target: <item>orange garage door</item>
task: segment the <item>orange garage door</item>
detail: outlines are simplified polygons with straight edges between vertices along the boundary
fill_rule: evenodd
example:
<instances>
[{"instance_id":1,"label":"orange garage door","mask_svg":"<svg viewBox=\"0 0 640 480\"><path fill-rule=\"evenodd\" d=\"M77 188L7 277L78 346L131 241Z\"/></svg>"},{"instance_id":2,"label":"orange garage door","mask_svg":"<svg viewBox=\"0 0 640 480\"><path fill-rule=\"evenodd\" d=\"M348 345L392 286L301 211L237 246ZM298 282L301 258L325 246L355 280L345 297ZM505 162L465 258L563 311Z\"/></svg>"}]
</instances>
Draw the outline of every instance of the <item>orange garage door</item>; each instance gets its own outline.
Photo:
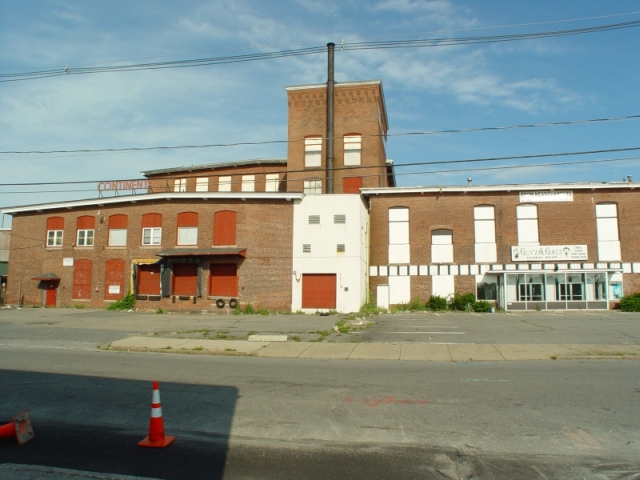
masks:
<instances>
[{"instance_id":1,"label":"orange garage door","mask_svg":"<svg viewBox=\"0 0 640 480\"><path fill-rule=\"evenodd\" d=\"M302 308L325 308L332 309L336 308L336 274L302 274Z\"/></svg>"}]
</instances>

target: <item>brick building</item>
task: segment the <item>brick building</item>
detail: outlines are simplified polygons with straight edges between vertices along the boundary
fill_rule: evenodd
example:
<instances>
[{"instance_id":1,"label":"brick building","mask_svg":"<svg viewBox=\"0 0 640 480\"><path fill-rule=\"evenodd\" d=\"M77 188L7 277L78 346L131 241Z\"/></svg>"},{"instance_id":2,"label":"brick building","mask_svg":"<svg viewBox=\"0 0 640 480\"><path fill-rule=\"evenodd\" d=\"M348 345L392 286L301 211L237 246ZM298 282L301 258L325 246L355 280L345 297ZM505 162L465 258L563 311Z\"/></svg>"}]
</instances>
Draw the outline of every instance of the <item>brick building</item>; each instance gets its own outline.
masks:
<instances>
[{"instance_id":1,"label":"brick building","mask_svg":"<svg viewBox=\"0 0 640 480\"><path fill-rule=\"evenodd\" d=\"M363 189L363 195L369 200L371 213L370 282L380 306L409 302L416 297L427 301L432 294L447 297L455 293L475 292L478 298L488 300L507 310L572 309L608 309L624 294L640 291L640 195L634 183L583 183L565 184Z\"/></svg>"}]
</instances>

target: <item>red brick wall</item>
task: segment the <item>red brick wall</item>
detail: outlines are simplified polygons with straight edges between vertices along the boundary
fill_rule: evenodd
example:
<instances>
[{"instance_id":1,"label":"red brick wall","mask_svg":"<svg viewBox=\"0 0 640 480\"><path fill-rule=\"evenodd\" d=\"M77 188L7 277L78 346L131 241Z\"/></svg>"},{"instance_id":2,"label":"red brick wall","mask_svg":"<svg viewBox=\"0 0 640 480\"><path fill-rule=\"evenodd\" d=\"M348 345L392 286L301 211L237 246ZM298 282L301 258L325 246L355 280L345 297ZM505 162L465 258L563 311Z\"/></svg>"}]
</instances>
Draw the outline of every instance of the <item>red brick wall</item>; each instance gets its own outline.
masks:
<instances>
[{"instance_id":1,"label":"red brick wall","mask_svg":"<svg viewBox=\"0 0 640 480\"><path fill-rule=\"evenodd\" d=\"M342 177L362 176L364 188L386 186L386 170L384 166L386 159L384 140L381 135L387 131L381 86L377 84L366 85L335 85L334 168L343 167L344 148L343 137L347 134L362 134L361 165L372 167L338 170L334 171L334 193L342 193ZM323 191L326 191L326 141L322 146L322 168L304 168L304 138L311 135L326 136L326 87L295 90L288 91L289 115L288 178L287 191L303 191L303 179L317 178L323 180ZM379 123L379 111L382 124Z\"/></svg>"},{"instance_id":2,"label":"red brick wall","mask_svg":"<svg viewBox=\"0 0 640 480\"><path fill-rule=\"evenodd\" d=\"M158 251L176 247L176 222L178 213L188 211L199 213L198 248L210 248L213 244L213 219L215 211L232 210L237 212L236 246L247 248L246 257L213 257L214 262L239 262L239 299L241 304L249 303L258 308L289 310L291 305L293 202L275 200L247 201L192 200L144 202L114 206L88 207L14 215L12 230L13 240L9 268L7 303L17 304L19 288L26 304L41 305L41 291L34 277L51 271L61 277L57 306L69 306L75 303L84 303L91 307L102 308L109 304L104 299L105 265L109 259L122 259L125 263L125 292L130 291L131 265L133 259L153 259ZM76 302L71 299L74 267L62 267L64 257L92 260L93 264L91 301ZM193 303L182 301L172 304L169 298L157 302L140 302L140 307L179 309L215 310L215 299L205 299L209 282L208 263L206 259L202 279L204 297ZM162 246L141 246L141 216L146 213L162 213ZM114 214L128 214L127 247L108 247L108 217ZM94 215L96 219L95 243L94 247L73 247L76 237L76 218L82 215ZM63 248L46 248L46 219L51 216L61 216L65 219Z\"/></svg>"}]
</instances>

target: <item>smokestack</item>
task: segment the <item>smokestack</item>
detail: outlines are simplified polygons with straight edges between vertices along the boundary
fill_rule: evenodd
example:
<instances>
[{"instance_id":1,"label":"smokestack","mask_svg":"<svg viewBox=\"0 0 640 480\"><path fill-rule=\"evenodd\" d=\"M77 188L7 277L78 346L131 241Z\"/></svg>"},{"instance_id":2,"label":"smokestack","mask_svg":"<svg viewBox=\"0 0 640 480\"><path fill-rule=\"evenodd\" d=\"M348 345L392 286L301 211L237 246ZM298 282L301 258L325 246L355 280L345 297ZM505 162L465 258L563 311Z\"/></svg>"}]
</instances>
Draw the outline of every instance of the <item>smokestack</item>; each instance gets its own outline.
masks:
<instances>
[{"instance_id":1,"label":"smokestack","mask_svg":"<svg viewBox=\"0 0 640 480\"><path fill-rule=\"evenodd\" d=\"M334 75L334 53L335 43L327 43L328 53L328 69L327 92L326 133L326 193L330 194L334 193L333 191L334 175L333 171L334 161Z\"/></svg>"}]
</instances>

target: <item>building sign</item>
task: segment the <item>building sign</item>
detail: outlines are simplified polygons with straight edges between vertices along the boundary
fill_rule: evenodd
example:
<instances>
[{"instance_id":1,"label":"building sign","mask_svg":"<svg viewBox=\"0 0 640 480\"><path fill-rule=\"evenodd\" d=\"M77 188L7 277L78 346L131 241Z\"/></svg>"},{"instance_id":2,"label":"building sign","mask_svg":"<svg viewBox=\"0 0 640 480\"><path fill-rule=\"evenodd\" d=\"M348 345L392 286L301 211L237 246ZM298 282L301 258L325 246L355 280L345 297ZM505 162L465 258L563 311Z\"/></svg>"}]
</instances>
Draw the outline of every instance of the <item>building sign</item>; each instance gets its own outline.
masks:
<instances>
[{"instance_id":1,"label":"building sign","mask_svg":"<svg viewBox=\"0 0 640 480\"><path fill-rule=\"evenodd\" d=\"M120 294L120 286L119 284L117 285L109 285L108 288L108 293L112 295L116 294Z\"/></svg>"},{"instance_id":2,"label":"building sign","mask_svg":"<svg viewBox=\"0 0 640 480\"><path fill-rule=\"evenodd\" d=\"M555 245L551 246L511 246L512 261L577 261L588 260L587 245Z\"/></svg>"},{"instance_id":3,"label":"building sign","mask_svg":"<svg viewBox=\"0 0 640 480\"><path fill-rule=\"evenodd\" d=\"M550 190L548 191L526 191L520 192L520 203L558 202L573 202L573 191L562 191Z\"/></svg>"},{"instance_id":4,"label":"building sign","mask_svg":"<svg viewBox=\"0 0 640 480\"><path fill-rule=\"evenodd\" d=\"M116 181L102 182L98 182L98 192L104 192L122 190L126 190L149 189L149 180L143 180Z\"/></svg>"},{"instance_id":5,"label":"building sign","mask_svg":"<svg viewBox=\"0 0 640 480\"><path fill-rule=\"evenodd\" d=\"M72 257L64 257L63 260L63 266L73 266L74 264L74 258Z\"/></svg>"}]
</instances>

